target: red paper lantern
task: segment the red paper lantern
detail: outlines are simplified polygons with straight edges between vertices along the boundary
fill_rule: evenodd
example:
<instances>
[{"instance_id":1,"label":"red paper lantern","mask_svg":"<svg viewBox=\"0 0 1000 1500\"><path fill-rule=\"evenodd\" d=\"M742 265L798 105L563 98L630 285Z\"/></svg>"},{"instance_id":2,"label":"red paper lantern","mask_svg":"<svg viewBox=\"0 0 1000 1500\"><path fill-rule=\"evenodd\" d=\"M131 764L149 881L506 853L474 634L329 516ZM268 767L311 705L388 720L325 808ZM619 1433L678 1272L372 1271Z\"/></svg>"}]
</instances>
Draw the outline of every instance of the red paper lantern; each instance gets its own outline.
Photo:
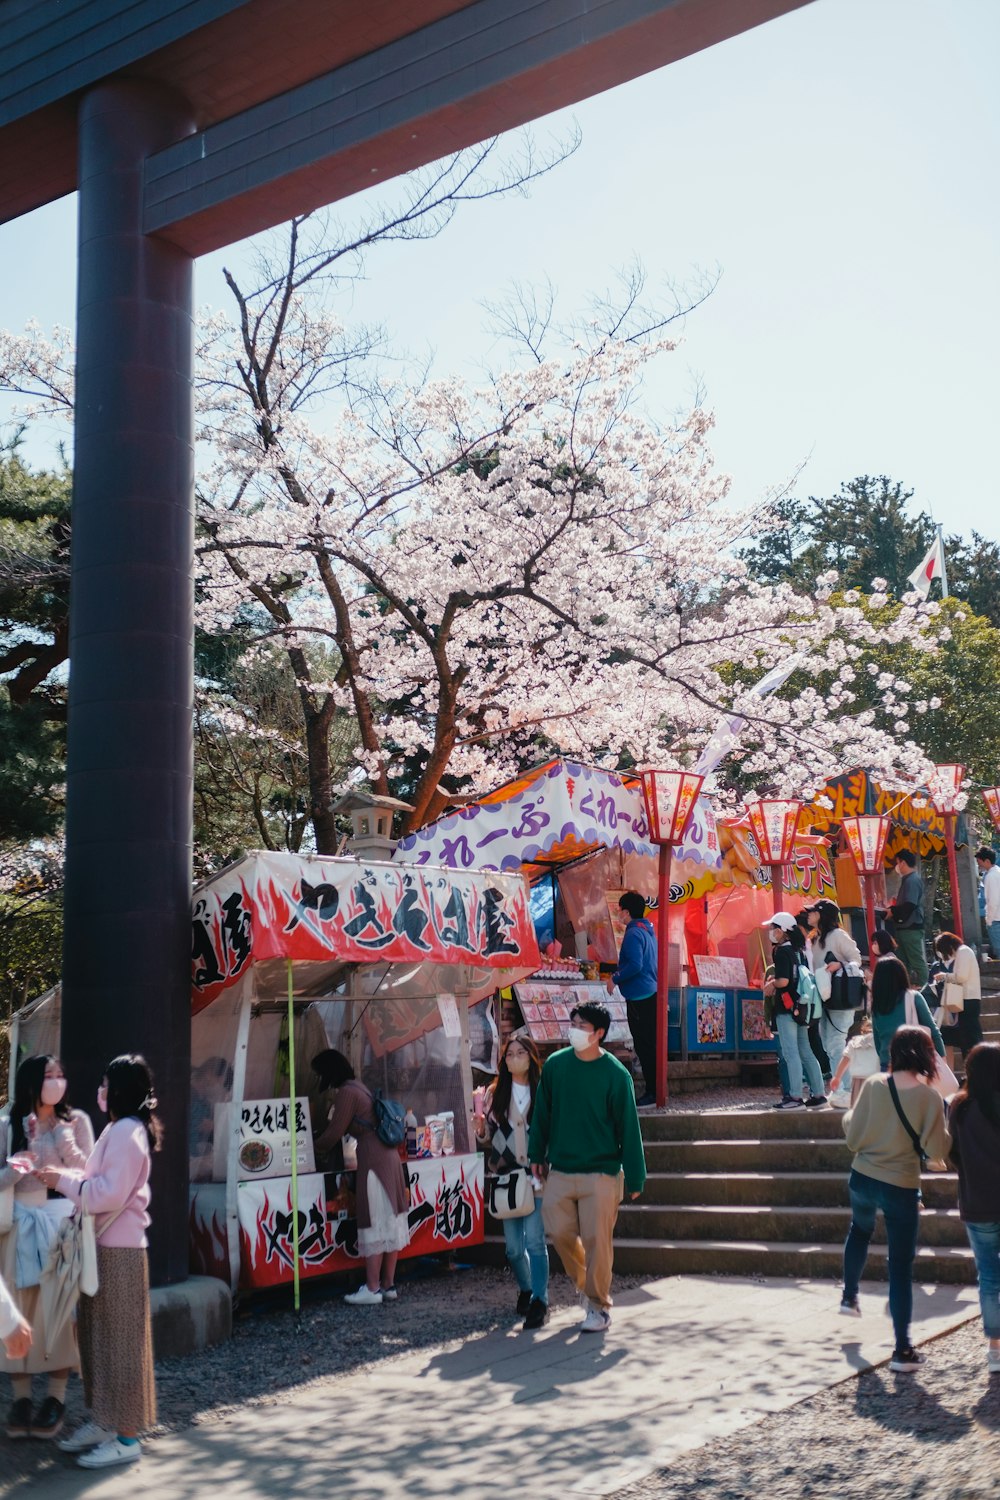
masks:
<instances>
[{"instance_id":1,"label":"red paper lantern","mask_svg":"<svg viewBox=\"0 0 1000 1500\"><path fill-rule=\"evenodd\" d=\"M748 803L747 816L764 865L783 866L790 861L799 817L803 804L793 799L763 798L756 802Z\"/></svg>"},{"instance_id":2,"label":"red paper lantern","mask_svg":"<svg viewBox=\"0 0 1000 1500\"><path fill-rule=\"evenodd\" d=\"M982 795L995 829L1000 833L1000 787L983 788Z\"/></svg>"},{"instance_id":3,"label":"red paper lantern","mask_svg":"<svg viewBox=\"0 0 1000 1500\"><path fill-rule=\"evenodd\" d=\"M646 769L640 772L651 839L654 843L673 845L681 841L694 809L704 778L692 772Z\"/></svg>"},{"instance_id":4,"label":"red paper lantern","mask_svg":"<svg viewBox=\"0 0 1000 1500\"><path fill-rule=\"evenodd\" d=\"M953 814L957 811L955 803L960 792L965 774L964 766L957 764L936 765L931 782L931 797L938 812L945 816Z\"/></svg>"},{"instance_id":5,"label":"red paper lantern","mask_svg":"<svg viewBox=\"0 0 1000 1500\"><path fill-rule=\"evenodd\" d=\"M858 874L872 876L880 872L883 867L884 852L890 823L889 817L874 815L846 816L842 822L842 828Z\"/></svg>"}]
</instances>

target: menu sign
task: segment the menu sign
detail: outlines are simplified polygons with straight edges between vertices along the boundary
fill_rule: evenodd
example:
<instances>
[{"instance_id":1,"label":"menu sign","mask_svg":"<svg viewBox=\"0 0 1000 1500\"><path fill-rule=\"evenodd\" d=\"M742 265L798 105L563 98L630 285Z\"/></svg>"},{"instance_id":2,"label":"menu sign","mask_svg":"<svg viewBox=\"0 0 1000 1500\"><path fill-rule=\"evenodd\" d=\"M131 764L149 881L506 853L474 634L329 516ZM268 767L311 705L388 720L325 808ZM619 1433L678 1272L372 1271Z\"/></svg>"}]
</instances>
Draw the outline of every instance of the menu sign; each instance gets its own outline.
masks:
<instances>
[{"instance_id":1,"label":"menu sign","mask_svg":"<svg viewBox=\"0 0 1000 1500\"><path fill-rule=\"evenodd\" d=\"M286 1097L262 1100L245 1100L239 1107L239 1143L237 1151L237 1179L241 1181L290 1176L292 1164L291 1123L290 1102ZM295 1119L297 1172L314 1172L315 1162L307 1101L297 1098ZM233 1104L216 1105L213 1169L216 1180L226 1180L226 1155L231 1137Z\"/></svg>"}]
</instances>

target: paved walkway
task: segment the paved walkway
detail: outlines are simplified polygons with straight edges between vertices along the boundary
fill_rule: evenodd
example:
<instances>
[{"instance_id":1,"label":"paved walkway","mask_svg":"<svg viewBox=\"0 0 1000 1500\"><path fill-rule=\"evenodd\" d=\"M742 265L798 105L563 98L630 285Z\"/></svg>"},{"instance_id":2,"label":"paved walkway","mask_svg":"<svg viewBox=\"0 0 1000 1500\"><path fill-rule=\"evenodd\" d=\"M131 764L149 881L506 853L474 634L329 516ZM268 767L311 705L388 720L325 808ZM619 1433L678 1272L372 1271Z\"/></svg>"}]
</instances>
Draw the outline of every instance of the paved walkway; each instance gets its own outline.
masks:
<instances>
[{"instance_id":1,"label":"paved walkway","mask_svg":"<svg viewBox=\"0 0 1000 1500\"><path fill-rule=\"evenodd\" d=\"M863 1320L841 1319L836 1312L837 1290L832 1283L705 1277L656 1280L619 1297L612 1330L606 1336L578 1334L579 1313L563 1309L539 1335L498 1332L433 1351L416 1352L356 1375L324 1379L271 1404L260 1404L147 1444L141 1466L94 1475L72 1466L8 1489L9 1500L55 1500L84 1494L88 1500L117 1500L139 1494L181 1500L230 1497L348 1496L355 1500L455 1500L504 1488L537 1499L607 1496L668 1463L672 1455L729 1434L889 1358L892 1346L883 1284L862 1288ZM974 1287L915 1288L914 1329L923 1343L978 1314Z\"/></svg>"}]
</instances>

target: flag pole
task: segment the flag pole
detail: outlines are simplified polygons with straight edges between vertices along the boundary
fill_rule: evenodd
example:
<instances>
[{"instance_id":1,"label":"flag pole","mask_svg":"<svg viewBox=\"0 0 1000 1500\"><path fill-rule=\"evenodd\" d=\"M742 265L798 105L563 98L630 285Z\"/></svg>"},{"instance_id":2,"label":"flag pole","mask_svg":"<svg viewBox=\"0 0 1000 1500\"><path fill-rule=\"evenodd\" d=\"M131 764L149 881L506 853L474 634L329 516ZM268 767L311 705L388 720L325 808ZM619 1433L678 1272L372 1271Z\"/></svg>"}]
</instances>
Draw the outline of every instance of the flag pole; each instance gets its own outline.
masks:
<instances>
[{"instance_id":1,"label":"flag pole","mask_svg":"<svg viewBox=\"0 0 1000 1500\"><path fill-rule=\"evenodd\" d=\"M942 599L949 597L949 590L946 566L943 532L943 525L938 523L937 528L941 569Z\"/></svg>"}]
</instances>

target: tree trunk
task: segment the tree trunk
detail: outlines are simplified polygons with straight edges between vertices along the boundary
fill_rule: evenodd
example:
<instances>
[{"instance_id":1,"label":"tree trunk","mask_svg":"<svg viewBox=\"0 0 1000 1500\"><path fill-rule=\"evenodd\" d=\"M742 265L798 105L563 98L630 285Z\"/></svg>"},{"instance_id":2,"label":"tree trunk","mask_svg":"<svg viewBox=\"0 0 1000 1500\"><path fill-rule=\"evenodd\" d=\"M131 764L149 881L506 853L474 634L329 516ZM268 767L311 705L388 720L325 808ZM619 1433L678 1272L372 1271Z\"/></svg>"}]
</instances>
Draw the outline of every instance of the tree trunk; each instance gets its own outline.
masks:
<instances>
[{"instance_id":1,"label":"tree trunk","mask_svg":"<svg viewBox=\"0 0 1000 1500\"><path fill-rule=\"evenodd\" d=\"M339 841L332 805L332 779L329 744L329 714L325 707L318 711L302 700L305 719L310 795L310 815L314 830L317 853L331 855L336 853Z\"/></svg>"}]
</instances>

